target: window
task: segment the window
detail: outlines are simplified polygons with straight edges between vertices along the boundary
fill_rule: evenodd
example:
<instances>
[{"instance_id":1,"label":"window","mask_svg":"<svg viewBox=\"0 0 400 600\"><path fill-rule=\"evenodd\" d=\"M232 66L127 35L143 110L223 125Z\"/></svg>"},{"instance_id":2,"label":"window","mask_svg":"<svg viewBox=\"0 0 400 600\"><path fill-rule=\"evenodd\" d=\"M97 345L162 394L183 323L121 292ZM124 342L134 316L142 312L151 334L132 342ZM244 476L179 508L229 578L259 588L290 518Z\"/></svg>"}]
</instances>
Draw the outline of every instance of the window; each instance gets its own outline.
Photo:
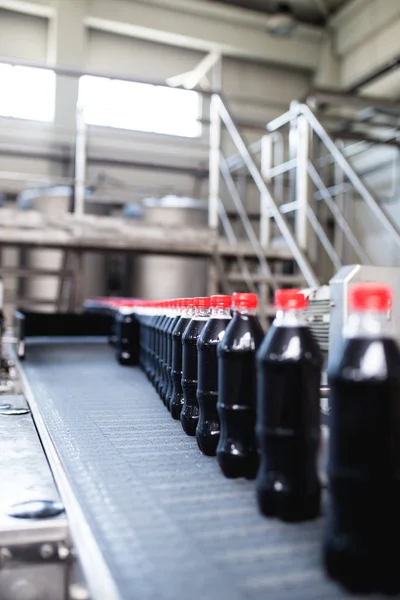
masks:
<instances>
[{"instance_id":1,"label":"window","mask_svg":"<svg viewBox=\"0 0 400 600\"><path fill-rule=\"evenodd\" d=\"M80 103L84 108L85 120L89 124L186 137L198 137L201 133L201 125L200 121L201 111L200 95L194 91L170 88L91 76L83 76L80 81L79 98Z\"/></svg>"},{"instance_id":2,"label":"window","mask_svg":"<svg viewBox=\"0 0 400 600\"><path fill-rule=\"evenodd\" d=\"M16 66L0 63L0 116L48 122L53 120L54 116L55 94L55 73L50 70L28 67Z\"/></svg>"}]
</instances>

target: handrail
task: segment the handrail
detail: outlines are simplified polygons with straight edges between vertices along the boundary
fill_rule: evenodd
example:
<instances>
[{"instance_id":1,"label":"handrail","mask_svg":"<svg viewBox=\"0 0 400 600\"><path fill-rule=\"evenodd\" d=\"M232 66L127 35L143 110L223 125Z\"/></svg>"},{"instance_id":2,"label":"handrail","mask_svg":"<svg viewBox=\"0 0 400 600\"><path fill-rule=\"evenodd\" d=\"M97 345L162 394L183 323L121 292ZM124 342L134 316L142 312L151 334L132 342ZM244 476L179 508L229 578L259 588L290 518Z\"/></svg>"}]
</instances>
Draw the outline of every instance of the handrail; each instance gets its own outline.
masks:
<instances>
[{"instance_id":1,"label":"handrail","mask_svg":"<svg viewBox=\"0 0 400 600\"><path fill-rule=\"evenodd\" d=\"M293 119L294 113L293 107L289 110L268 123L266 128L268 132L272 133L280 129L287 124ZM297 108L301 105L296 105L295 110L297 114Z\"/></svg>"},{"instance_id":2,"label":"handrail","mask_svg":"<svg viewBox=\"0 0 400 600\"><path fill-rule=\"evenodd\" d=\"M323 126L311 110L306 104L301 104L293 103L290 110L270 122L267 126L268 132L274 132L288 124L295 117L303 115L329 152L333 159L333 161L337 163L352 185L365 202L377 219L387 232L394 243L400 248L400 231L390 217L383 210L367 186L361 179L347 159L344 152L339 149Z\"/></svg>"},{"instance_id":3,"label":"handrail","mask_svg":"<svg viewBox=\"0 0 400 600\"><path fill-rule=\"evenodd\" d=\"M303 114L311 126L347 177L357 191L382 225L396 245L400 248L400 232L392 221L382 209L370 191L357 174L344 155L336 145L325 129L312 112L307 105L302 104L294 107L298 114Z\"/></svg>"},{"instance_id":4,"label":"handrail","mask_svg":"<svg viewBox=\"0 0 400 600\"><path fill-rule=\"evenodd\" d=\"M363 264L371 264L372 261L366 251L361 246L352 230L348 224L339 207L332 197L312 163L308 161L307 169L310 176L321 197L325 202L332 213L343 232L356 253Z\"/></svg>"},{"instance_id":5,"label":"handrail","mask_svg":"<svg viewBox=\"0 0 400 600\"><path fill-rule=\"evenodd\" d=\"M251 156L246 145L237 129L224 104L219 96L215 96L215 101L218 107L219 114L225 125L233 141L256 185L264 201L268 202L268 207L291 253L307 283L311 287L316 287L320 285L318 279L307 258L297 244L285 218L281 213Z\"/></svg>"},{"instance_id":6,"label":"handrail","mask_svg":"<svg viewBox=\"0 0 400 600\"><path fill-rule=\"evenodd\" d=\"M278 288L276 281L266 260L262 246L258 240L251 223L248 217L239 193L237 189L224 156L220 152L220 169L226 185L234 203L244 228L254 251L260 263L263 273L269 281L272 286L275 290Z\"/></svg>"}]
</instances>

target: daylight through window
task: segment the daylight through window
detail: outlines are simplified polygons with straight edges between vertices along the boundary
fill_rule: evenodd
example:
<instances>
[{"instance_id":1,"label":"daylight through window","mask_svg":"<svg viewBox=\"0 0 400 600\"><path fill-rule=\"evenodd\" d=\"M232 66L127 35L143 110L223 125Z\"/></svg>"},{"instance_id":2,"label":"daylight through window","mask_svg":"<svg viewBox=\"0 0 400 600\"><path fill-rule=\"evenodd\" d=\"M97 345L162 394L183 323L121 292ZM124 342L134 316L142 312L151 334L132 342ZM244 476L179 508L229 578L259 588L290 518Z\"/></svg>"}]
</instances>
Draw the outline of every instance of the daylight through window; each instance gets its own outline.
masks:
<instances>
[{"instance_id":1,"label":"daylight through window","mask_svg":"<svg viewBox=\"0 0 400 600\"><path fill-rule=\"evenodd\" d=\"M198 137L201 133L201 104L200 95L194 91L171 88L84 75L80 80L79 101L84 108L86 122L95 125L186 137Z\"/></svg>"},{"instance_id":2,"label":"daylight through window","mask_svg":"<svg viewBox=\"0 0 400 600\"><path fill-rule=\"evenodd\" d=\"M9 65L0 62L0 116L48 122L54 120L55 90L55 73L51 70Z\"/></svg>"}]
</instances>

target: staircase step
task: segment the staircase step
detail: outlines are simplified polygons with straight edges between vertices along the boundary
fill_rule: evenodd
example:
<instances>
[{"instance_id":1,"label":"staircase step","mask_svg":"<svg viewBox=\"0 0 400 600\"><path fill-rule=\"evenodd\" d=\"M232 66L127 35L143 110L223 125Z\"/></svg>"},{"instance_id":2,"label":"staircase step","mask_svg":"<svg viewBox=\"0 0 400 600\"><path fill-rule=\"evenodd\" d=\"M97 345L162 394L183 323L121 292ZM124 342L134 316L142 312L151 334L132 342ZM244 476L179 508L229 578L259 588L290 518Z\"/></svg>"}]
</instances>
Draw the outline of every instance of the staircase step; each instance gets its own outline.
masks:
<instances>
[{"instance_id":1,"label":"staircase step","mask_svg":"<svg viewBox=\"0 0 400 600\"><path fill-rule=\"evenodd\" d=\"M290 274L272 274L277 283L285 285L300 286L306 286L305 280L303 276L299 274L292 275ZM226 278L229 283L241 283L246 282L246 277L240 273L230 273L226 274ZM251 280L255 283L262 283L268 281L262 274L256 273L250 273Z\"/></svg>"}]
</instances>

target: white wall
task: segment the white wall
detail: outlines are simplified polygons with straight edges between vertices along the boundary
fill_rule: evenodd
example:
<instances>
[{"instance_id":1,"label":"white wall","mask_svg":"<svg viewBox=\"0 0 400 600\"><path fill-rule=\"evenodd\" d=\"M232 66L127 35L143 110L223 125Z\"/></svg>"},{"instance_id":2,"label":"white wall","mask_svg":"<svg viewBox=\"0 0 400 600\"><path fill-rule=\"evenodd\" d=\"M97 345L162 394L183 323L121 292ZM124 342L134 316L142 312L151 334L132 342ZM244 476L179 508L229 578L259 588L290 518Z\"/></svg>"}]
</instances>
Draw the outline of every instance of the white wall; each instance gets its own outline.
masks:
<instances>
[{"instance_id":1,"label":"white wall","mask_svg":"<svg viewBox=\"0 0 400 600\"><path fill-rule=\"evenodd\" d=\"M7 10L0 9L0 56L7 56L12 58L29 60L44 63L47 59L47 43L48 19L44 17L39 17L32 15L27 15Z\"/></svg>"}]
</instances>

